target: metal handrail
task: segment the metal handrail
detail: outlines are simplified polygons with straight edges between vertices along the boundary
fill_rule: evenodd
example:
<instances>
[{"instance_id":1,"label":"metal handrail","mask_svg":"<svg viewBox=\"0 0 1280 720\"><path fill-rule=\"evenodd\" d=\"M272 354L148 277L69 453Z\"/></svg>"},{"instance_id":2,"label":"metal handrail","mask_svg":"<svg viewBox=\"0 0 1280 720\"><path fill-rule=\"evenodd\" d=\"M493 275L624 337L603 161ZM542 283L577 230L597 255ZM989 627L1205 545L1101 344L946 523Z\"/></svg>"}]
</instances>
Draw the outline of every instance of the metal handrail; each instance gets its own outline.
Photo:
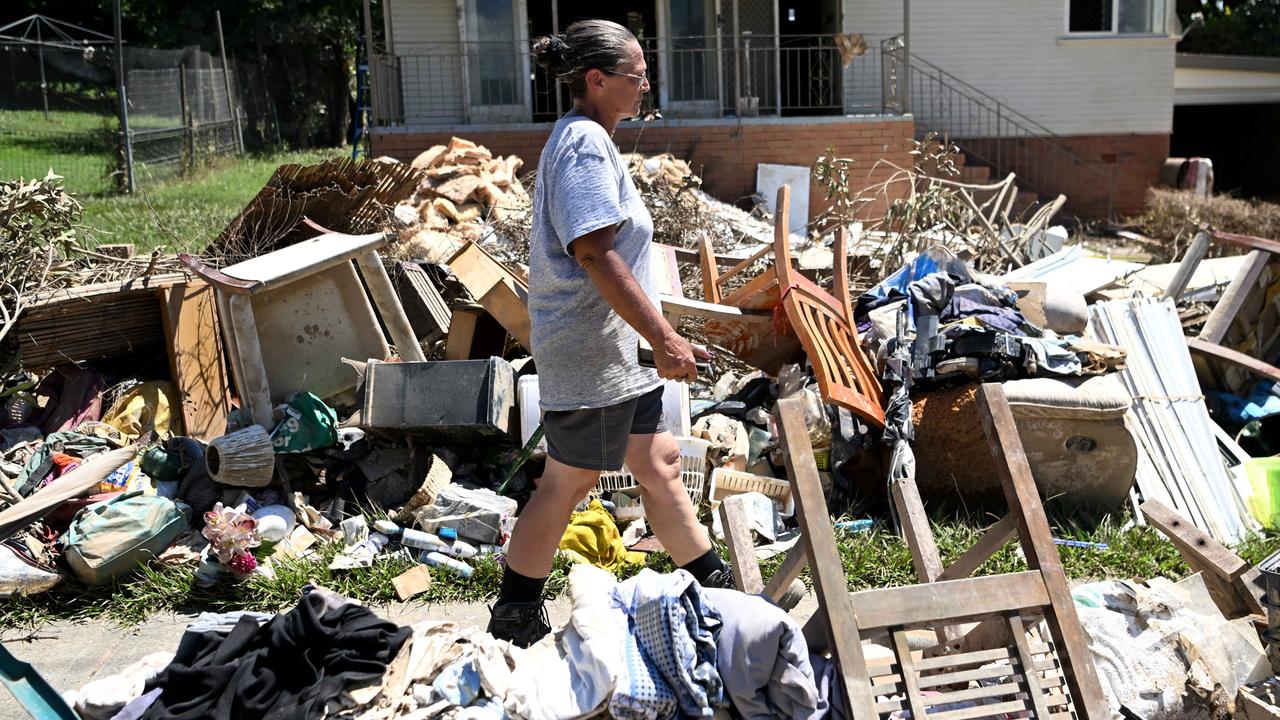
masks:
<instances>
[{"instance_id":1,"label":"metal handrail","mask_svg":"<svg viewBox=\"0 0 1280 720\"><path fill-rule=\"evenodd\" d=\"M911 111L917 119L917 134L933 131L946 135L966 154L986 163L1001 175L1012 172L1018 175L1018 183L1040 194L1056 193L1052 179L1061 172L1063 162L1071 169L1091 173L1095 180L1105 182L1109 216L1114 197L1113 175L1100 167L1103 163L1082 157L1064 144L1061 137L1039 122L1012 108L1002 101L915 54L909 59L909 106L903 103L900 73L904 51L900 35L881 42L884 104L886 110ZM1034 141L1040 152L1028 146L1027 141Z\"/></svg>"}]
</instances>

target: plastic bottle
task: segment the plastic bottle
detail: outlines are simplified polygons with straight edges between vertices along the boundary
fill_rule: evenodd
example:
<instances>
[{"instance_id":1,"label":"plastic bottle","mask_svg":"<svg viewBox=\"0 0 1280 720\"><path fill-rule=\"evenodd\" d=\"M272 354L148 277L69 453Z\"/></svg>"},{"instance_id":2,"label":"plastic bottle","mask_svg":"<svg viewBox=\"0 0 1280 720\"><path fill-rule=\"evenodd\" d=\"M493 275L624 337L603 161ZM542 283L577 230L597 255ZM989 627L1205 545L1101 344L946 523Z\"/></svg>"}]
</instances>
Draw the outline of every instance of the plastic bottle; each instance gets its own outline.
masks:
<instances>
[{"instance_id":1,"label":"plastic bottle","mask_svg":"<svg viewBox=\"0 0 1280 720\"><path fill-rule=\"evenodd\" d=\"M464 578L470 578L474 571L472 567L459 560L437 552L424 552L419 555L419 561L423 563L431 566L449 570Z\"/></svg>"},{"instance_id":2,"label":"plastic bottle","mask_svg":"<svg viewBox=\"0 0 1280 720\"><path fill-rule=\"evenodd\" d=\"M375 522L375 528L406 547L460 557L473 557L478 554L478 550L471 544L459 540L447 541L434 534L409 528L402 528L387 520L380 520Z\"/></svg>"}]
</instances>

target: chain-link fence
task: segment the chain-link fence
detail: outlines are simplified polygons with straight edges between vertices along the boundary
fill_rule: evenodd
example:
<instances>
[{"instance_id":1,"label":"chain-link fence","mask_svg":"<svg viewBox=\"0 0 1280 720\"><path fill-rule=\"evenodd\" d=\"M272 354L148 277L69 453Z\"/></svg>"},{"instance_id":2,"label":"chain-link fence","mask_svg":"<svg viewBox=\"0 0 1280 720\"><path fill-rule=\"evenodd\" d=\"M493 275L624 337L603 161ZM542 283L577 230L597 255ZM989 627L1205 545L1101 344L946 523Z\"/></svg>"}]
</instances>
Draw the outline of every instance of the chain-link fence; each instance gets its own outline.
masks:
<instances>
[{"instance_id":1,"label":"chain-link fence","mask_svg":"<svg viewBox=\"0 0 1280 720\"><path fill-rule=\"evenodd\" d=\"M120 108L115 85L114 47L107 44L62 49L38 43L8 42L0 46L0 178L41 177L51 170L65 178L68 189L81 194L103 194L127 188L126 155L120 124ZM125 97L135 186L176 175L219 156L278 146L280 132L260 66L230 61L230 72L223 72L221 59L195 46L176 50L124 48Z\"/></svg>"}]
</instances>

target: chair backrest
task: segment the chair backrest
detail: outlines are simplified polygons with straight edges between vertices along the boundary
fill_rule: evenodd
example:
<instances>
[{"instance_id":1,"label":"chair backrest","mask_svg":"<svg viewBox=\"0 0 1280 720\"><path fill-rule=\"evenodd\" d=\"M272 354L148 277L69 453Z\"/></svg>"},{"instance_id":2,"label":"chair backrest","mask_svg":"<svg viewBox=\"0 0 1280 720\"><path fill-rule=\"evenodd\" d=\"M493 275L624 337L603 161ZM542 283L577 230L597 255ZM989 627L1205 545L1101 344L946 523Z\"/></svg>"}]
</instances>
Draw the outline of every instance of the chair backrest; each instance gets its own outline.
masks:
<instances>
[{"instance_id":1,"label":"chair backrest","mask_svg":"<svg viewBox=\"0 0 1280 720\"><path fill-rule=\"evenodd\" d=\"M833 254L834 284L838 297L833 297L798 273L791 265L787 228L790 190L785 184L779 189L775 222L775 266L781 302L792 330L796 334L810 359L823 398L850 410L874 427L881 428L885 422L881 385L868 358L862 350L852 316L847 270L848 228L839 228Z\"/></svg>"},{"instance_id":2,"label":"chair backrest","mask_svg":"<svg viewBox=\"0 0 1280 720\"><path fill-rule=\"evenodd\" d=\"M1011 512L953 565L955 579L848 593L809 440L802 400L796 397L779 399L775 415L802 538L767 584L759 577L743 512L731 512L729 499L720 508L736 576L773 598L808 564L820 606L804 628L812 652L830 652L850 712L857 717L888 716L906 709L916 718L959 720L1027 713L1036 718L1091 720L1110 717L1097 674L1007 401L1000 385L983 385L979 393L984 429L1006 490ZM937 646L938 654L922 658L909 650L907 630L953 626L973 620L983 620L970 636L986 630L974 644ZM1015 536L1020 541L1029 571L974 578L965 577ZM862 639L886 633L889 639L889 654L869 653ZM1038 637L1041 618L1048 633Z\"/></svg>"},{"instance_id":3,"label":"chair backrest","mask_svg":"<svg viewBox=\"0 0 1280 720\"><path fill-rule=\"evenodd\" d=\"M890 655L868 658L861 682L867 682L874 697L876 714L886 718L907 709L916 717L1004 718L1014 713L1029 713L1032 718L1051 718L1074 710L1056 650L1033 630L1049 601L1039 571L858 592L851 595L860 632L865 636L888 632ZM997 647L928 657L910 651L907 632L913 626L931 626L956 622L968 615L969 619L999 617L1009 641Z\"/></svg>"}]
</instances>

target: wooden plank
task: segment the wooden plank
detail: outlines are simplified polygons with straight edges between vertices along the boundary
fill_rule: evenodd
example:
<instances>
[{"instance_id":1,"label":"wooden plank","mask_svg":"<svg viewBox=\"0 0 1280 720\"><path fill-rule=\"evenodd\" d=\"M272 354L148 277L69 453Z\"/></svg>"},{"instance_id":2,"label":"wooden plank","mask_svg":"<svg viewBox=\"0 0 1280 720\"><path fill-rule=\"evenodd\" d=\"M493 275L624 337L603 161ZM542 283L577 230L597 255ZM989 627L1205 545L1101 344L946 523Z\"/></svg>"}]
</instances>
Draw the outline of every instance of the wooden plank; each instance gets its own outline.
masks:
<instances>
[{"instance_id":1,"label":"wooden plank","mask_svg":"<svg viewBox=\"0 0 1280 720\"><path fill-rule=\"evenodd\" d=\"M762 247L750 256L742 260L729 269L719 274L715 281L717 285L721 285L728 280L742 272L774 250L772 246L767 245ZM719 290L717 286L717 295L719 295ZM704 268L708 265L703 262ZM719 300L713 300L713 302L719 302Z\"/></svg>"},{"instance_id":2,"label":"wooden plank","mask_svg":"<svg viewBox=\"0 0 1280 720\"><path fill-rule=\"evenodd\" d=\"M1280 242L1263 238L1219 231L1213 231L1213 239L1242 247L1246 247L1274 254L1280 254Z\"/></svg>"},{"instance_id":3,"label":"wooden plank","mask_svg":"<svg viewBox=\"0 0 1280 720\"><path fill-rule=\"evenodd\" d=\"M456 308L452 315L450 331L447 340L445 354L445 360L464 360L470 358L470 353L479 317L483 310L479 308Z\"/></svg>"},{"instance_id":4,"label":"wooden plank","mask_svg":"<svg viewBox=\"0 0 1280 720\"><path fill-rule=\"evenodd\" d=\"M729 305L712 303L689 298L661 295L660 300L664 314L677 313L682 316L688 316L731 320L770 326L772 322L772 313L767 311L743 309Z\"/></svg>"},{"instance_id":5,"label":"wooden plank","mask_svg":"<svg viewBox=\"0 0 1280 720\"><path fill-rule=\"evenodd\" d=\"M1192 524L1188 520L1158 501L1150 499L1139 507L1148 522L1159 530L1175 545L1184 558L1193 559L1209 572L1226 581L1233 582L1244 574L1249 568L1248 564L1233 552Z\"/></svg>"},{"instance_id":6,"label":"wooden plank","mask_svg":"<svg viewBox=\"0 0 1280 720\"><path fill-rule=\"evenodd\" d=\"M370 250L357 257L357 264L373 302L395 345L400 358L411 361L425 361L425 357L379 255L375 250Z\"/></svg>"},{"instance_id":7,"label":"wooden plank","mask_svg":"<svg viewBox=\"0 0 1280 720\"><path fill-rule=\"evenodd\" d=\"M1005 664L1000 664L965 670L953 671L922 676L920 682L922 688L930 688L974 682L1002 679L1007 679L1012 682L1020 682L1022 678L1021 670L1013 665Z\"/></svg>"},{"instance_id":8,"label":"wooden plank","mask_svg":"<svg viewBox=\"0 0 1280 720\"><path fill-rule=\"evenodd\" d=\"M47 514L67 500L84 494L103 480L106 476L137 455L137 447L126 447L97 454L86 459L84 463L51 482L32 495L13 505L0 511L0 540L6 540L18 531Z\"/></svg>"},{"instance_id":9,"label":"wooden plank","mask_svg":"<svg viewBox=\"0 0 1280 720\"><path fill-rule=\"evenodd\" d=\"M850 239L850 228L841 225L836 235L833 251L833 290L836 300L842 307L845 322L851 327L857 327L852 308L847 255ZM854 223L852 227L853 245L859 244L862 236L862 223Z\"/></svg>"},{"instance_id":10,"label":"wooden plank","mask_svg":"<svg viewBox=\"0 0 1280 720\"><path fill-rule=\"evenodd\" d=\"M802 534L801 541L806 547L819 607L818 613L825 618L829 648L839 673L838 681L842 683L849 712L854 716L870 718L874 713L874 700L870 693L865 658L862 650L860 634L853 610L852 596L848 592L830 520L804 418L804 401L797 396L777 401L776 416L780 440L785 450L785 462Z\"/></svg>"},{"instance_id":11,"label":"wooden plank","mask_svg":"<svg viewBox=\"0 0 1280 720\"><path fill-rule=\"evenodd\" d=\"M796 543L787 553L782 564L769 579L765 585L763 593L776 603L787 591L793 581L799 577L808 563L808 556L803 543Z\"/></svg>"},{"instance_id":12,"label":"wooden plank","mask_svg":"<svg viewBox=\"0 0 1280 720\"><path fill-rule=\"evenodd\" d=\"M1020 542L1029 567L1040 572L1044 590L1048 593L1050 607L1046 609L1045 616L1078 712L1083 720L1097 720L1110 717L1090 650L1074 606L1070 590L1017 429L1002 386L985 382L979 387L978 397L983 429L994 456L1011 514L1017 518Z\"/></svg>"},{"instance_id":13,"label":"wooden plank","mask_svg":"<svg viewBox=\"0 0 1280 720\"><path fill-rule=\"evenodd\" d=\"M929 707L934 707L947 704L1003 697L1010 697L1018 695L1022 689L1021 684L1014 682L1009 682L932 695L927 698L926 703Z\"/></svg>"},{"instance_id":14,"label":"wooden plank","mask_svg":"<svg viewBox=\"0 0 1280 720\"><path fill-rule=\"evenodd\" d=\"M1039 608L1050 603L1040 572L1033 571L861 591L852 594L851 598L858 625L863 630L896 626L918 626L942 621L957 622L964 619L1008 611Z\"/></svg>"},{"instance_id":15,"label":"wooden plank","mask_svg":"<svg viewBox=\"0 0 1280 720\"><path fill-rule=\"evenodd\" d=\"M726 498L720 505L719 512L736 580L738 591L754 595L763 592L764 585L754 551L754 544L745 505L745 496L737 495Z\"/></svg>"},{"instance_id":16,"label":"wooden plank","mask_svg":"<svg viewBox=\"0 0 1280 720\"><path fill-rule=\"evenodd\" d=\"M163 309L162 316L172 382L180 403L184 432L188 436L207 442L225 433L230 406L227 371L223 361L223 352L214 289L202 281L193 281L189 284L174 285L159 291Z\"/></svg>"},{"instance_id":17,"label":"wooden plank","mask_svg":"<svg viewBox=\"0 0 1280 720\"><path fill-rule=\"evenodd\" d=\"M528 300L527 290L507 278L496 283L479 299L480 303L491 316L514 338L527 350L531 350L531 320L527 306Z\"/></svg>"},{"instance_id":18,"label":"wooden plank","mask_svg":"<svg viewBox=\"0 0 1280 720\"><path fill-rule=\"evenodd\" d=\"M1034 717L1043 720L1048 718L1049 713L1038 673L1035 668L1036 666L1021 618L1016 613L1010 613L1007 618L1009 631L1016 649L1020 666L1023 670L1023 681L1027 692L1034 708Z\"/></svg>"},{"instance_id":19,"label":"wooden plank","mask_svg":"<svg viewBox=\"0 0 1280 720\"><path fill-rule=\"evenodd\" d=\"M1266 610L1261 601L1262 592L1256 583L1258 574L1238 555L1195 526L1191 522L1157 500L1150 500L1139 506L1143 516L1169 539L1192 568L1205 573L1206 584L1212 594L1230 597L1216 597L1224 612L1230 616L1233 607L1242 607L1245 612L1265 616Z\"/></svg>"},{"instance_id":20,"label":"wooden plank","mask_svg":"<svg viewBox=\"0 0 1280 720\"><path fill-rule=\"evenodd\" d=\"M1003 517L988 529L978 541L941 573L938 579L943 580L967 578L1017 535L1017 522L1011 514Z\"/></svg>"},{"instance_id":21,"label":"wooden plank","mask_svg":"<svg viewBox=\"0 0 1280 720\"><path fill-rule=\"evenodd\" d=\"M1247 298L1257 287L1258 281L1272 257L1270 253L1262 250L1251 250L1244 265L1228 286L1219 300L1215 305L1199 334L1199 338L1210 343L1221 344Z\"/></svg>"},{"instance_id":22,"label":"wooden plank","mask_svg":"<svg viewBox=\"0 0 1280 720\"><path fill-rule=\"evenodd\" d=\"M932 713L928 715L928 720L969 720L975 718L1004 718L1013 713L1021 713L1031 709L1026 700L1017 700L1000 703L985 704L959 710L939 713Z\"/></svg>"},{"instance_id":23,"label":"wooden plank","mask_svg":"<svg viewBox=\"0 0 1280 720\"><path fill-rule=\"evenodd\" d=\"M709 237L704 235L701 240L700 247L701 251L699 255L702 281L705 301L711 303L719 303L721 299L719 288L719 280L718 271L714 258L714 251Z\"/></svg>"},{"instance_id":24,"label":"wooden plank","mask_svg":"<svg viewBox=\"0 0 1280 720\"><path fill-rule=\"evenodd\" d=\"M498 261L474 243L468 242L446 263L475 299L481 298L496 284L504 279L510 280L517 286L527 291L527 285L509 271Z\"/></svg>"},{"instance_id":25,"label":"wooden plank","mask_svg":"<svg viewBox=\"0 0 1280 720\"><path fill-rule=\"evenodd\" d=\"M264 365L258 331L251 300L249 295L233 294L228 297L231 323L236 342L235 346L239 355L239 365L244 373L237 377L242 403L249 411L254 423L269 429L274 427L271 397L267 372Z\"/></svg>"},{"instance_id":26,"label":"wooden plank","mask_svg":"<svg viewBox=\"0 0 1280 720\"><path fill-rule=\"evenodd\" d=\"M1218 360L1242 367L1259 376L1280 382L1280 369L1252 356L1199 338L1187 337L1186 341L1190 350Z\"/></svg>"},{"instance_id":27,"label":"wooden plank","mask_svg":"<svg viewBox=\"0 0 1280 720\"><path fill-rule=\"evenodd\" d=\"M123 281L115 281L35 292L29 300L25 312L34 313L49 311L63 305L77 306L102 296L115 296L127 293L135 293L140 297L153 297L153 291L176 284L185 283L192 279L191 273L183 272L154 274Z\"/></svg>"},{"instance_id":28,"label":"wooden plank","mask_svg":"<svg viewBox=\"0 0 1280 720\"><path fill-rule=\"evenodd\" d=\"M920 583L928 583L938 581L943 571L941 559L918 489L913 478L893 478L891 482L891 492L902 528L903 537L909 549L916 574Z\"/></svg>"},{"instance_id":29,"label":"wooden plank","mask_svg":"<svg viewBox=\"0 0 1280 720\"><path fill-rule=\"evenodd\" d=\"M925 718L925 705L918 682L917 673L913 665L913 658L908 642L905 630L899 629L891 632L893 648L900 665L904 691L907 697L908 705L913 718Z\"/></svg>"},{"instance_id":30,"label":"wooden plank","mask_svg":"<svg viewBox=\"0 0 1280 720\"><path fill-rule=\"evenodd\" d=\"M1164 297L1171 298L1176 301L1180 298L1196 269L1209 248L1211 236L1207 231L1201 229L1196 235L1181 261L1175 274L1169 285L1165 290Z\"/></svg>"},{"instance_id":31,"label":"wooden plank","mask_svg":"<svg viewBox=\"0 0 1280 720\"><path fill-rule=\"evenodd\" d=\"M1012 659L1009 647L999 647L999 648L979 650L932 657L923 659L917 662L917 669L922 672L942 668L976 664L982 664Z\"/></svg>"}]
</instances>

